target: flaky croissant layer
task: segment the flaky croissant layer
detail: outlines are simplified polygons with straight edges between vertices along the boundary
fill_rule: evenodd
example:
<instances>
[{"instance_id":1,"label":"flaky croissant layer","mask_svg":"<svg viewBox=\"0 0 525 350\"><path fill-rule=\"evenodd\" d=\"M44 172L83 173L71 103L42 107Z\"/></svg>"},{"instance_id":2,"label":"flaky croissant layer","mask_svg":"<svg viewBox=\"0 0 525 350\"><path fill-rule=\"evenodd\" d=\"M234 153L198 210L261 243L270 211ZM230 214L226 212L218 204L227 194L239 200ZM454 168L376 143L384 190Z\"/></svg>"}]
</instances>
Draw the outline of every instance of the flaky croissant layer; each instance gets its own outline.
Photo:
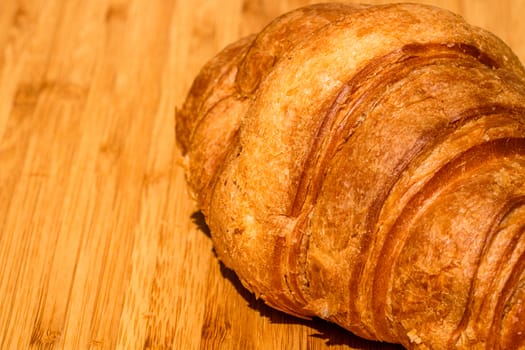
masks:
<instances>
[{"instance_id":1,"label":"flaky croissant layer","mask_svg":"<svg viewBox=\"0 0 525 350\"><path fill-rule=\"evenodd\" d=\"M258 33L228 46L201 70L176 118L177 142L185 157L188 182L209 226L218 257L237 274L245 286L275 308L300 317L318 316L336 323L362 337L397 343L413 349L525 349L525 69L509 48L494 35L465 23L459 16L433 7L410 4L375 5L323 4L302 8L281 16Z\"/></svg>"}]
</instances>

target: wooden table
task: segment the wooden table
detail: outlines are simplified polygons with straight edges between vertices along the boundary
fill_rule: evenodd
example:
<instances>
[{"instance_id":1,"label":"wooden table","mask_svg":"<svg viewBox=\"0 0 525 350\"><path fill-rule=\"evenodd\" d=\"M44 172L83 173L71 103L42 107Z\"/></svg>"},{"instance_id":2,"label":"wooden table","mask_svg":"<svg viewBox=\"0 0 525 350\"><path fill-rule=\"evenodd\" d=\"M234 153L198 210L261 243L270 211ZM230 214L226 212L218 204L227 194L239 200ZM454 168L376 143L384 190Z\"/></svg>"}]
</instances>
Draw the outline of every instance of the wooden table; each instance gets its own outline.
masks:
<instances>
[{"instance_id":1,"label":"wooden table","mask_svg":"<svg viewBox=\"0 0 525 350\"><path fill-rule=\"evenodd\" d=\"M203 63L230 41L259 29L275 16L309 1L163 0L1 0L0 5L0 349L108 349L112 348L135 349L391 349L389 345L367 342L323 321L301 321L266 307L242 288L232 272L220 265L213 253L210 238L198 227L194 206L187 194L178 151L174 147L174 107L181 104L192 80ZM525 62L525 1L477 0L426 1L463 14L470 22L488 28L505 40Z\"/></svg>"}]
</instances>

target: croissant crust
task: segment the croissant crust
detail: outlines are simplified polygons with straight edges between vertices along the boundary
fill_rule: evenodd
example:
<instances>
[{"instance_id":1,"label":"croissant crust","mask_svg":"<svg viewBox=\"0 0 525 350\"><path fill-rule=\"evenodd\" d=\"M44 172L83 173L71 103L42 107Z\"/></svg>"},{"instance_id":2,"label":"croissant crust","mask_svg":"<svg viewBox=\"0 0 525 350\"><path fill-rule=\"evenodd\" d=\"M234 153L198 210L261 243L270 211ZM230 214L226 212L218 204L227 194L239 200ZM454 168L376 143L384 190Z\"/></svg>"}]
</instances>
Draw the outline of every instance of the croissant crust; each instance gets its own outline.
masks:
<instances>
[{"instance_id":1,"label":"croissant crust","mask_svg":"<svg viewBox=\"0 0 525 350\"><path fill-rule=\"evenodd\" d=\"M379 5L321 4L298 9L275 19L260 32L226 47L201 70L176 118L177 143L184 155L188 184L209 225L217 256L238 275L244 286L273 307L298 317L320 317L335 323L364 338L399 343L409 349L511 349L525 348L525 70L513 52L493 34L468 24L455 14L430 6L410 4Z\"/></svg>"}]
</instances>

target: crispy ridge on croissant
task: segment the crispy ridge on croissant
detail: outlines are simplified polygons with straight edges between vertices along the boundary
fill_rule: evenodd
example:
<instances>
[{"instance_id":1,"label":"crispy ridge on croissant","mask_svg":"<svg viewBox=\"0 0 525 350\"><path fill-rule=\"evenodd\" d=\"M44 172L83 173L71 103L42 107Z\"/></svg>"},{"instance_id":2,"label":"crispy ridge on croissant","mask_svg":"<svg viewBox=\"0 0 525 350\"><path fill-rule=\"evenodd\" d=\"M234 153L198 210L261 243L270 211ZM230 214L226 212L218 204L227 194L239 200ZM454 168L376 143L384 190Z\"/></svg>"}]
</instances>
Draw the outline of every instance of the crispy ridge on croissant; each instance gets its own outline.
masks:
<instances>
[{"instance_id":1,"label":"crispy ridge on croissant","mask_svg":"<svg viewBox=\"0 0 525 350\"><path fill-rule=\"evenodd\" d=\"M244 285L268 304L287 313L305 318L316 316L334 322L364 338L399 343L414 349L482 348L493 349L525 349L525 70L511 50L494 35L465 23L461 17L434 7L411 4L378 5L320 4L294 10L274 20L258 34L242 39L226 48L201 69L182 108L176 112L176 137L185 159L188 184L209 225L217 256L237 274Z\"/></svg>"}]
</instances>

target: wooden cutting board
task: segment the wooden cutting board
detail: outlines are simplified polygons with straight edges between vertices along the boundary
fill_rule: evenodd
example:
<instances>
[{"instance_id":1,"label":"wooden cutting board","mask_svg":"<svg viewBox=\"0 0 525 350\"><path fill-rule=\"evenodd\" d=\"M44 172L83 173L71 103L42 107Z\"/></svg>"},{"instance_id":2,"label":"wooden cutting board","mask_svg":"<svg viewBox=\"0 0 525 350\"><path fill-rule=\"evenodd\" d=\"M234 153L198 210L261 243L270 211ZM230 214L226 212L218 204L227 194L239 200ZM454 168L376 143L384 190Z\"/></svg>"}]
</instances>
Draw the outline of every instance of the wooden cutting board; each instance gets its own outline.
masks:
<instances>
[{"instance_id":1,"label":"wooden cutting board","mask_svg":"<svg viewBox=\"0 0 525 350\"><path fill-rule=\"evenodd\" d=\"M335 326L321 321L302 321L270 309L243 289L233 273L219 264L212 251L212 245L187 194L178 151L174 147L174 108L181 104L192 80L203 63L229 42L257 30L274 17L309 1L245 0L88 0L1 0L0 5L0 349L136 349L389 349L395 347L364 341ZM470 22L490 29L506 41L525 62L525 1L479 0L426 1L463 14Z\"/></svg>"}]
</instances>

